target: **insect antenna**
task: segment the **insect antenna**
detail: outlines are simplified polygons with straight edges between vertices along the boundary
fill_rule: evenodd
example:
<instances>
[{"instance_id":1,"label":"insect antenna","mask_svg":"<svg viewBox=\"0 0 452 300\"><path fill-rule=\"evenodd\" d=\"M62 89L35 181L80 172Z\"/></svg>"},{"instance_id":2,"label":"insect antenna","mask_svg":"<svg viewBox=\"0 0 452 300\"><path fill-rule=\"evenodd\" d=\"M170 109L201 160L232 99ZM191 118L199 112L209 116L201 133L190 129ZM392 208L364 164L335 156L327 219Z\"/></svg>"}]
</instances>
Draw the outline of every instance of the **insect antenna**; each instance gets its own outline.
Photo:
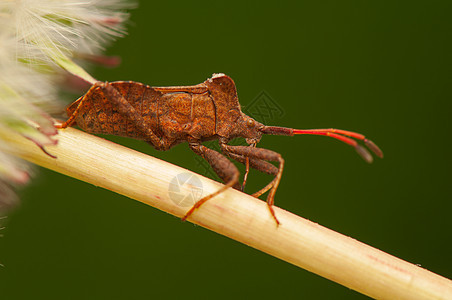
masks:
<instances>
[{"instance_id":1,"label":"insect antenna","mask_svg":"<svg viewBox=\"0 0 452 300\"><path fill-rule=\"evenodd\" d=\"M372 163L373 160L372 156L367 149L359 144L355 139L362 141L374 154L383 159L383 153L379 147L375 143L368 139L363 135L355 132L332 128L328 129L312 129L304 130L281 127L273 126L264 126L261 130L264 134L279 135L287 135L292 136L297 134L318 135L328 136L334 138L354 147L359 155L368 163Z\"/></svg>"}]
</instances>

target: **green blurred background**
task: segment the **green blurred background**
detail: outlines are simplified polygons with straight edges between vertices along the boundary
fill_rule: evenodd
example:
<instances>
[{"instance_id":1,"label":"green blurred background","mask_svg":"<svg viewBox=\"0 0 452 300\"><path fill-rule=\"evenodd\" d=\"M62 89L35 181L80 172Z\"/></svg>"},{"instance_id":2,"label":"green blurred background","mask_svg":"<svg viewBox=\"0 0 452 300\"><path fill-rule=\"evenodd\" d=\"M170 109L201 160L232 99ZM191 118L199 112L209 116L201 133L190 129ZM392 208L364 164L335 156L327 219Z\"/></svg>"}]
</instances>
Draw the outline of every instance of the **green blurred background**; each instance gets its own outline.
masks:
<instances>
[{"instance_id":1,"label":"green blurred background","mask_svg":"<svg viewBox=\"0 0 452 300\"><path fill-rule=\"evenodd\" d=\"M285 114L273 117L270 124L299 128L335 127L364 133L384 149L385 158L369 165L362 161L351 148L332 139L308 136L290 137L265 136L259 146L280 152L286 160L284 175L276 196L277 205L287 210L447 277L452 278L451 189L450 123L451 17L452 1L141 1L139 8L132 11L128 36L116 42L107 52L122 56L122 65L115 69L93 69L95 77L102 80L133 80L156 86L198 84L218 71L230 75L236 82L241 103L245 107L264 90ZM78 299L215 298L222 299L251 297L255 298L362 299L366 297L325 279L231 240L130 199L41 168L32 185L21 191L22 206L10 214L0 244L0 299ZM142 142L119 138L111 139L122 144L200 173L205 172L185 143L167 152L158 152ZM255 191L271 180L269 176L252 172L247 191Z\"/></svg>"}]
</instances>

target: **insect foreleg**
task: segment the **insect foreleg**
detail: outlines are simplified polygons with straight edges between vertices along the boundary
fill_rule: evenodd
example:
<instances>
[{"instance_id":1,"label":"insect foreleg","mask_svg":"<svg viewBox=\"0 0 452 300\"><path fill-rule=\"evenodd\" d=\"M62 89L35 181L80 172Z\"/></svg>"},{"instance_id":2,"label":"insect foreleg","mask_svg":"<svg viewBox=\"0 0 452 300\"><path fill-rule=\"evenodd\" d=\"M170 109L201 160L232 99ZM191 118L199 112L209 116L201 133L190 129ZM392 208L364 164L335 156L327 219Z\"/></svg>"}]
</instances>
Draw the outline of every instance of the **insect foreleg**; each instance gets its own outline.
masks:
<instances>
[{"instance_id":1,"label":"insect foreleg","mask_svg":"<svg viewBox=\"0 0 452 300\"><path fill-rule=\"evenodd\" d=\"M243 146L233 146L225 144L221 144L220 146L225 153L241 155L241 156L250 158L250 164L252 160L251 159L255 159L265 161L275 161L279 162L279 167L275 177L268 185L261 190L252 195L258 197L270 189L271 189L267 198L267 202L270 212L279 226L279 222L275 215L273 207L274 201L274 196L281 179L284 165L284 161L281 155L278 153L267 149L251 147Z\"/></svg>"},{"instance_id":2,"label":"insect foreleg","mask_svg":"<svg viewBox=\"0 0 452 300\"><path fill-rule=\"evenodd\" d=\"M225 183L225 185L215 192L199 200L185 215L182 219L184 220L188 217L198 208L208 200L221 193L230 187L234 187L239 188L238 184L239 172L235 165L230 161L226 157L220 153L204 146L204 145L197 143L190 143L189 145L192 150L197 154L203 157L210 164L213 169L218 175Z\"/></svg>"},{"instance_id":3,"label":"insect foreleg","mask_svg":"<svg viewBox=\"0 0 452 300\"><path fill-rule=\"evenodd\" d=\"M233 153L228 152L230 153L226 153L229 157L236 160L241 163L245 164L248 168L250 167L264 173L276 176L278 174L279 170L279 169L272 164L260 159L256 159L247 157ZM267 191L271 186L270 187L265 190L264 191L265 188L261 190L259 195L252 194L254 195L252 196L258 197ZM246 184L246 180L244 177L244 181L242 185L242 191L244 190L245 182Z\"/></svg>"},{"instance_id":4,"label":"insect foreleg","mask_svg":"<svg viewBox=\"0 0 452 300\"><path fill-rule=\"evenodd\" d=\"M260 159L256 159L247 157L233 153L227 153L228 156L235 160L236 160L241 163L246 164L246 159L250 160L249 161L250 167L264 173L276 176L279 170L279 169L272 164Z\"/></svg>"}]
</instances>

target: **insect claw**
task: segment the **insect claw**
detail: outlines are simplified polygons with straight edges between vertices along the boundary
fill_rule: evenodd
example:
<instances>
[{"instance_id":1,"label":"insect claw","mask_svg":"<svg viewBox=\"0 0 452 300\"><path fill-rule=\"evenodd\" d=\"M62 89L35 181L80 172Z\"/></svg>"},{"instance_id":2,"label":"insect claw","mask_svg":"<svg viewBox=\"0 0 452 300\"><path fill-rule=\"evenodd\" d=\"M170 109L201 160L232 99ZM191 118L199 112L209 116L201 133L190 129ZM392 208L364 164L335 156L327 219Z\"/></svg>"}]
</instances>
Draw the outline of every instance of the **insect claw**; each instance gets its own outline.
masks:
<instances>
[{"instance_id":1,"label":"insect claw","mask_svg":"<svg viewBox=\"0 0 452 300\"><path fill-rule=\"evenodd\" d=\"M272 205L267 205L268 208L272 217L276 223L276 225L278 228L280 224L281 224L277 217L276 218L276 214L275 213Z\"/></svg>"},{"instance_id":2,"label":"insect claw","mask_svg":"<svg viewBox=\"0 0 452 300\"><path fill-rule=\"evenodd\" d=\"M367 150L362 146L358 144L358 145L355 146L355 148L357 152L367 163L371 163L373 162L373 158L371 154L370 154L368 150Z\"/></svg>"}]
</instances>

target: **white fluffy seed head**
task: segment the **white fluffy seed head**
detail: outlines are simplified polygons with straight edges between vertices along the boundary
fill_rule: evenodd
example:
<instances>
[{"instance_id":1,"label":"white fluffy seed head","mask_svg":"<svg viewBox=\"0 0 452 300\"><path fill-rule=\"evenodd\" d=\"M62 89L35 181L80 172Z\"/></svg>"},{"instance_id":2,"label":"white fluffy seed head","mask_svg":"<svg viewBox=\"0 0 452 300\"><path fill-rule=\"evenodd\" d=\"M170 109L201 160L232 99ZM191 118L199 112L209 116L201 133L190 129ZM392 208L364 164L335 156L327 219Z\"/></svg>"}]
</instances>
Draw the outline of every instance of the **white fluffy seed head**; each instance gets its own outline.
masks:
<instances>
[{"instance_id":1,"label":"white fluffy seed head","mask_svg":"<svg viewBox=\"0 0 452 300\"><path fill-rule=\"evenodd\" d=\"M125 32L123 25L129 14L118 10L130 7L124 1L114 0L28 0L10 1L9 10L11 19L17 38L22 43L23 53L27 59L36 58L37 52L41 54L38 59L49 59L49 54L62 54L71 56L74 52L89 53L96 53L115 37L122 36Z\"/></svg>"},{"instance_id":2,"label":"white fluffy seed head","mask_svg":"<svg viewBox=\"0 0 452 300\"><path fill-rule=\"evenodd\" d=\"M134 6L121 0L8 0L0 2L0 214L2 208L14 198L11 187L16 184L25 184L29 177L29 166L5 153L12 152L7 143L3 138L11 134L21 134L34 142L40 147L56 143L56 132L49 114L63 109L57 101L56 83L63 73L62 68L86 80L92 77L72 61L72 57L83 57L87 54L98 54L112 40L125 34L124 23L128 16L123 10Z\"/></svg>"}]
</instances>

